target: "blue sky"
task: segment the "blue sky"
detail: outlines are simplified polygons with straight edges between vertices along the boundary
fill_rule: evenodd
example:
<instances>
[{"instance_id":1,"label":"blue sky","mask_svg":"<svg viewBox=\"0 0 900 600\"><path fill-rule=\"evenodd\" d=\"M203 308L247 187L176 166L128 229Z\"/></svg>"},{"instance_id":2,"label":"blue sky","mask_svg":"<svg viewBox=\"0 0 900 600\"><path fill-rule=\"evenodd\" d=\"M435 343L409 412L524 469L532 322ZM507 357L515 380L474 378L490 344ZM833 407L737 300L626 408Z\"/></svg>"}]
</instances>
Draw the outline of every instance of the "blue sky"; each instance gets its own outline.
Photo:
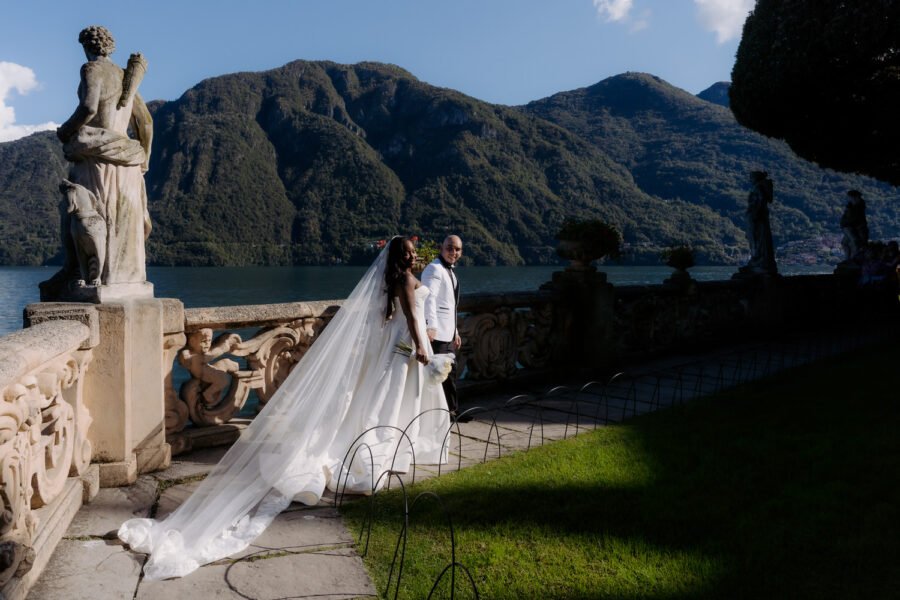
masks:
<instances>
[{"instance_id":1,"label":"blue sky","mask_svg":"<svg viewBox=\"0 0 900 600\"><path fill-rule=\"evenodd\" d=\"M118 43L113 59L123 66L130 52L142 51L150 64L140 92L145 99L175 99L202 79L231 72L266 70L296 59L324 59L345 63L373 60L397 64L427 83L454 88L480 99L503 104L521 104L562 91L587 86L625 71L647 71L693 93L730 77L742 23L754 0L444 0L258 0L254 2L230 0L157 0L150 2L14 0L0 5L0 142L64 121L75 107L80 65L85 61L76 35L85 26L98 23L110 29Z\"/></svg>"}]
</instances>

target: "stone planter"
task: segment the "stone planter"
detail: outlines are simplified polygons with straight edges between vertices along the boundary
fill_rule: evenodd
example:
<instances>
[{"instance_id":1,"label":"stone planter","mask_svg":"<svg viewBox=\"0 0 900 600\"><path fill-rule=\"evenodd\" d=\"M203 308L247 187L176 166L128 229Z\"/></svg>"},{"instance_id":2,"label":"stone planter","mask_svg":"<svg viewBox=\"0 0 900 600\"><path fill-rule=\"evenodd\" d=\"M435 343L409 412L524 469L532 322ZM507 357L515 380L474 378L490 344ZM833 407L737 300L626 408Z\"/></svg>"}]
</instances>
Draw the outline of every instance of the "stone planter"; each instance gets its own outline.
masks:
<instances>
[{"instance_id":1,"label":"stone planter","mask_svg":"<svg viewBox=\"0 0 900 600\"><path fill-rule=\"evenodd\" d=\"M663 285L670 287L684 288L695 282L694 281L686 269L680 269L676 268L668 278L664 280Z\"/></svg>"},{"instance_id":2,"label":"stone planter","mask_svg":"<svg viewBox=\"0 0 900 600\"><path fill-rule=\"evenodd\" d=\"M591 252L588 245L582 240L574 240L560 239L557 248L557 253L560 257L571 261L566 270L574 270L578 271L587 270L593 270L591 263L604 257L606 253Z\"/></svg>"}]
</instances>

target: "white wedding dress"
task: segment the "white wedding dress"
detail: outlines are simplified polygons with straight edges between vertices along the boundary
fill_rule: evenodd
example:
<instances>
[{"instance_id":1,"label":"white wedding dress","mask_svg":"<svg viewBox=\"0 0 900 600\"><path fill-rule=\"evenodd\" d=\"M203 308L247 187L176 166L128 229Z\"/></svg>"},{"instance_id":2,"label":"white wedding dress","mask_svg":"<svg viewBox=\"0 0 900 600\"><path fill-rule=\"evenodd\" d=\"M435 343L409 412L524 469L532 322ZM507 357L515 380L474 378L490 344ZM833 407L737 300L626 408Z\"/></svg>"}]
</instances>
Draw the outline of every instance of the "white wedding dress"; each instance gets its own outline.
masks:
<instances>
[{"instance_id":1,"label":"white wedding dress","mask_svg":"<svg viewBox=\"0 0 900 600\"><path fill-rule=\"evenodd\" d=\"M383 281L387 250L382 252L320 336L273 397L197 489L177 510L160 522L152 519L132 519L122 525L117 535L134 550L151 554L143 570L148 580L184 576L201 566L243 550L294 500L315 505L326 488L340 492L371 493L385 483L387 471L405 472L412 462L430 464L446 462L450 422L442 387L425 377L420 363L396 350L401 341L411 346L412 338L397 298L393 318L385 323L386 294ZM429 289L423 285L415 290L415 309L420 327L419 339L427 340L424 328L424 301Z\"/></svg>"}]
</instances>

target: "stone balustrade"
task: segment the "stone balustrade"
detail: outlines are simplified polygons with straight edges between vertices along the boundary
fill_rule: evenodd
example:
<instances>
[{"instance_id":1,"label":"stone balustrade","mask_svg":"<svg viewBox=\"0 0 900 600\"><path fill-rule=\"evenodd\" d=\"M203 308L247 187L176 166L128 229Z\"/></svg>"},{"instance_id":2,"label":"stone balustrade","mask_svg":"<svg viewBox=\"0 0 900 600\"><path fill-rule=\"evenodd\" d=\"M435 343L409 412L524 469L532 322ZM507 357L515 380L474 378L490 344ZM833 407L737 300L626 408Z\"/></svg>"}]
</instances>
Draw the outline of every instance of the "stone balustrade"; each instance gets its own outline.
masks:
<instances>
[{"instance_id":1,"label":"stone balustrade","mask_svg":"<svg viewBox=\"0 0 900 600\"><path fill-rule=\"evenodd\" d=\"M547 368L553 360L554 340L558 331L554 326L554 293L537 291L496 294L472 294L462 296L459 307L460 315L458 326L463 343L458 359L458 367L467 382L506 380L530 371L537 371Z\"/></svg>"},{"instance_id":2,"label":"stone balustrade","mask_svg":"<svg viewBox=\"0 0 900 600\"><path fill-rule=\"evenodd\" d=\"M173 454L208 445L227 443L236 438L240 427L229 427L219 431L195 431L235 422L235 416L245 407L253 392L261 407L265 404L339 308L342 301L318 301L276 304L184 309L184 331L165 334L164 343L164 363L171 369L177 364L183 369L186 380L176 387L173 371L165 372L165 429ZM189 420L194 426L185 432Z\"/></svg>"},{"instance_id":3,"label":"stone balustrade","mask_svg":"<svg viewBox=\"0 0 900 600\"><path fill-rule=\"evenodd\" d=\"M863 299L852 284L833 276L740 279L698 283L689 279L681 285L662 285L615 287L607 283L604 275L591 269L561 271L541 291L462 295L460 303L459 331L464 342L457 358L463 387L533 375L555 377L580 369L609 369L631 361L668 353L698 350L775 335L802 327L852 325L848 315L872 312L854 305ZM198 447L230 443L250 420L235 418L255 393L260 407L265 404L339 308L341 300L191 309L185 310L184 331L166 334L164 365L181 365L183 383L176 389L171 372L166 374L166 437L176 454Z\"/></svg>"},{"instance_id":4,"label":"stone balustrade","mask_svg":"<svg viewBox=\"0 0 900 600\"><path fill-rule=\"evenodd\" d=\"M52 503L62 494L70 476L83 476L91 463L92 445L87 436L92 419L82 394L85 375L92 359L92 349L97 343L97 331L84 323L69 320L45 322L0 338L0 475L0 499L3 511L0 517L0 587L14 576L23 577L42 556L34 550L41 536L41 520L35 511ZM51 552L56 543L45 540ZM76 490L78 507L83 493Z\"/></svg>"},{"instance_id":5,"label":"stone balustrade","mask_svg":"<svg viewBox=\"0 0 900 600\"><path fill-rule=\"evenodd\" d=\"M177 351L177 361L190 375L190 379L182 386L178 395L169 394L172 404L167 404L167 431L179 431L185 427L188 416L196 426L217 425L228 421L244 407L251 392L255 392L261 408L265 404L340 306L340 301L320 301L265 305L258 305L189 309L185 310L185 346ZM245 340L237 333L221 333L213 338L213 331L256 328L251 337ZM239 362L225 355L244 360Z\"/></svg>"},{"instance_id":6,"label":"stone balustrade","mask_svg":"<svg viewBox=\"0 0 900 600\"><path fill-rule=\"evenodd\" d=\"M238 426L221 433L189 431L183 434L190 421L193 429L217 426L232 422L255 392L260 407L264 405L307 350L341 305L341 300L277 304L186 309L184 332L167 334L164 344L165 364L178 363L185 371L186 380L176 387L172 373L166 374L166 433L175 454L208 444L226 443L237 435ZM459 357L459 368L467 382L506 379L517 375L520 371L545 368L550 361L553 326L552 294L548 292L467 295L461 298L459 328L464 341Z\"/></svg>"},{"instance_id":7,"label":"stone balustrade","mask_svg":"<svg viewBox=\"0 0 900 600\"><path fill-rule=\"evenodd\" d=\"M614 287L592 268L559 272L544 289L526 292L463 295L460 301L459 330L464 341L458 357L463 388L485 382L501 382L533 374L541 376L584 368L605 368L643 357L736 341L802 323L827 322L833 315L852 312L853 287L833 276L775 278L648 286ZM252 417L251 405L264 406L341 306L341 300L166 310L161 341L165 436L174 454L205 446L231 443Z\"/></svg>"}]
</instances>

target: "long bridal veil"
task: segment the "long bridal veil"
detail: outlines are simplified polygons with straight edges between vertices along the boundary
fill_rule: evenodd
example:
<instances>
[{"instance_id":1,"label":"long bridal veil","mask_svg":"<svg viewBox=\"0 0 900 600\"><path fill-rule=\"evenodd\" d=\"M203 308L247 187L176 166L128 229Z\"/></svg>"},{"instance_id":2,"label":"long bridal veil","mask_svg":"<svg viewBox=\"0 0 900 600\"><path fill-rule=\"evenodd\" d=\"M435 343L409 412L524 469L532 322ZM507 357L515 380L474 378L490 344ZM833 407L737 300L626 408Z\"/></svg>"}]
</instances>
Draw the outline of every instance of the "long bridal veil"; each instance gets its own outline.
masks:
<instances>
[{"instance_id":1,"label":"long bridal veil","mask_svg":"<svg viewBox=\"0 0 900 600\"><path fill-rule=\"evenodd\" d=\"M388 249L384 248L320 336L255 419L195 491L177 510L163 520L131 519L122 525L118 536L134 550L151 554L144 570L147 580L182 576L205 564L242 550L296 497L309 504L317 502L326 484L334 486L334 476L347 470L339 461L362 427L373 424L369 415L383 400L385 378L391 378L397 359L384 317L387 298L383 280ZM425 449L438 456L444 450L438 438L437 446ZM416 376L418 364L413 363L408 376ZM432 432L447 421L432 422ZM439 393L439 384L425 393ZM402 367L403 376L407 378L407 366Z\"/></svg>"}]
</instances>

